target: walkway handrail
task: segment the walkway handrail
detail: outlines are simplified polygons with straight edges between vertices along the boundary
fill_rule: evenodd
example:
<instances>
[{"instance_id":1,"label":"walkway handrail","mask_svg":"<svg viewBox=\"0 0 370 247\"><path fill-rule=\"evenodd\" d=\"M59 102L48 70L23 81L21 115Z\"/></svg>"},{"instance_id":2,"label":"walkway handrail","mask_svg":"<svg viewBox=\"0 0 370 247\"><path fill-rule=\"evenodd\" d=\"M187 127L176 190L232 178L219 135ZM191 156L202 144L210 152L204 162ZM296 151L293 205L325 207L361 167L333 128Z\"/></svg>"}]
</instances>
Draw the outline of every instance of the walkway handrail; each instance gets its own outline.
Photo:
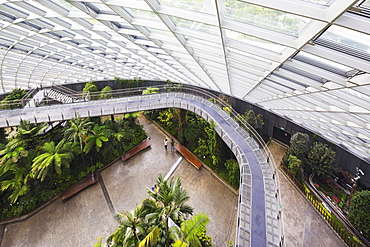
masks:
<instances>
[{"instance_id":1,"label":"walkway handrail","mask_svg":"<svg viewBox=\"0 0 370 247\"><path fill-rule=\"evenodd\" d=\"M327 204L330 208L335 216L340 220L351 233L353 235L357 238L366 246L370 246L370 241L367 240L349 221L338 208L334 206L330 200L318 190L316 188L313 181L313 177L316 175L313 172L311 175L310 173L308 184L305 180L304 182L309 188L317 198L319 198Z\"/></svg>"},{"instance_id":2,"label":"walkway handrail","mask_svg":"<svg viewBox=\"0 0 370 247\"><path fill-rule=\"evenodd\" d=\"M22 107L26 106L28 102L32 100L33 96L37 94L40 89L37 87L35 88L34 88L30 90L24 95L20 101L21 101L22 105ZM13 107L12 109L14 109Z\"/></svg>"},{"instance_id":3,"label":"walkway handrail","mask_svg":"<svg viewBox=\"0 0 370 247\"><path fill-rule=\"evenodd\" d=\"M80 95L80 93L67 87L60 85L55 84L55 85L52 86L51 89L54 89L61 92L68 94L72 97L75 97ZM80 98L82 97L78 97L76 98Z\"/></svg>"},{"instance_id":4,"label":"walkway handrail","mask_svg":"<svg viewBox=\"0 0 370 247\"><path fill-rule=\"evenodd\" d=\"M209 100L224 111L220 114L226 119L230 119L242 129L245 130L246 134L253 138L258 146L260 151L264 156L261 161L272 169L272 177L276 192L274 191L277 202L277 218L280 231L279 230L280 245L284 246L283 227L282 221L280 192L278 175L276 165L272 156L267 146L256 130L255 130L228 104L221 99L215 94L207 90L191 86L181 85L170 85L166 84L162 85L154 86L156 92L163 94L165 98L167 93L177 92L184 93L185 98L192 98L199 101L205 101ZM145 87L140 87L138 88L132 88L121 90L112 90L112 92L107 94L108 98L121 98L131 96L131 99L140 101L142 98L143 91L148 89ZM146 98L156 99L160 100L161 95L152 94L148 94ZM91 99L97 99L101 92L91 93ZM264 181L271 181L269 177L265 177ZM48 113L47 115L50 123L50 117ZM99 100L95 102L99 105ZM63 114L62 115L62 119L64 119ZM247 136L246 139L250 139ZM196 98L200 98L200 100Z\"/></svg>"}]
</instances>

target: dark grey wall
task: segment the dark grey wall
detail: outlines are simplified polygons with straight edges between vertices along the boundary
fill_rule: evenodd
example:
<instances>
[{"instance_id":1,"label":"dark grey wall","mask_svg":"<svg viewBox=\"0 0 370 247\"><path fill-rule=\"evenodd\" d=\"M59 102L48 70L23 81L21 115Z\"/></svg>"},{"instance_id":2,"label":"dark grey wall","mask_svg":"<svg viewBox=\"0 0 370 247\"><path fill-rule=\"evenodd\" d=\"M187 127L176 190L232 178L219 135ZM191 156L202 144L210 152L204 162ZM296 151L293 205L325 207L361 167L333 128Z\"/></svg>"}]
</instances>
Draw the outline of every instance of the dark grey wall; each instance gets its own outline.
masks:
<instances>
[{"instance_id":1,"label":"dark grey wall","mask_svg":"<svg viewBox=\"0 0 370 247\"><path fill-rule=\"evenodd\" d=\"M297 132L305 133L309 135L312 141L316 141L326 143L332 150L336 152L336 156L335 163L344 170L348 171L352 174L356 174L356 167L358 167L366 174L359 180L359 184L366 188L370 188L370 160L364 160L354 155L344 148L336 145L328 141L322 137L317 135L311 131L299 125L294 123L289 120L271 112L252 104L238 99L234 99L233 107L238 113L243 113L247 110L253 110L257 114L262 114L264 123L265 123L262 128L262 136L266 136L273 137L273 129L275 125L278 128L283 128L284 130L292 135Z\"/></svg>"}]
</instances>

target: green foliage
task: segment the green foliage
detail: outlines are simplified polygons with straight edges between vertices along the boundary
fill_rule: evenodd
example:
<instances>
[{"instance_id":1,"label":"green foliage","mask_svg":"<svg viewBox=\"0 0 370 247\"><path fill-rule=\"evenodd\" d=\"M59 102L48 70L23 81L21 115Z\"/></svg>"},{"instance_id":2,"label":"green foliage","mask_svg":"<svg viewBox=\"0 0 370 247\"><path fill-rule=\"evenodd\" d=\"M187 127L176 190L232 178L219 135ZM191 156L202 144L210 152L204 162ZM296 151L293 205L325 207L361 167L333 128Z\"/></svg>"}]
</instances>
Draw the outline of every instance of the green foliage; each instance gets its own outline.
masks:
<instances>
[{"instance_id":1,"label":"green foliage","mask_svg":"<svg viewBox=\"0 0 370 247\"><path fill-rule=\"evenodd\" d=\"M105 126L100 126L97 124L95 124L93 128L90 131L85 141L86 145L85 145L83 150L85 153L89 153L93 147L95 147L97 152L99 152L102 147L104 142L108 142L110 140L106 137L105 130Z\"/></svg>"},{"instance_id":2,"label":"green foliage","mask_svg":"<svg viewBox=\"0 0 370 247\"><path fill-rule=\"evenodd\" d=\"M144 95L149 94L154 94L159 92L159 88L152 87L149 87L141 93Z\"/></svg>"},{"instance_id":3,"label":"green foliage","mask_svg":"<svg viewBox=\"0 0 370 247\"><path fill-rule=\"evenodd\" d=\"M141 78L125 79L121 79L117 77L114 77L114 80L120 84L121 88L128 88L141 86L141 82L142 82Z\"/></svg>"},{"instance_id":4,"label":"green foliage","mask_svg":"<svg viewBox=\"0 0 370 247\"><path fill-rule=\"evenodd\" d=\"M109 86L107 86L103 88L100 93L99 98L100 99L108 99L112 98L112 88Z\"/></svg>"},{"instance_id":5,"label":"green foliage","mask_svg":"<svg viewBox=\"0 0 370 247\"><path fill-rule=\"evenodd\" d=\"M203 125L201 124L197 121L191 121L190 123L189 121L184 130L184 137L185 139L189 145L189 149L192 150L193 150L197 147L198 141L199 138L203 140L206 138Z\"/></svg>"},{"instance_id":6,"label":"green foliage","mask_svg":"<svg viewBox=\"0 0 370 247\"><path fill-rule=\"evenodd\" d=\"M219 159L216 155L215 150L216 152L217 138L217 134L215 130L214 131L215 123L211 121L208 126L205 127L204 130L206 134L207 138L205 140L201 138L198 139L198 147L193 152L201 156L208 156L211 158L213 167L216 167L218 163L218 159Z\"/></svg>"},{"instance_id":7,"label":"green foliage","mask_svg":"<svg viewBox=\"0 0 370 247\"><path fill-rule=\"evenodd\" d=\"M86 83L85 84L85 85L82 91L83 91L83 97L86 97L88 94L89 93L97 92L98 90L98 88L95 82L91 81ZM92 99L96 99L96 97L91 97Z\"/></svg>"},{"instance_id":8,"label":"green foliage","mask_svg":"<svg viewBox=\"0 0 370 247\"><path fill-rule=\"evenodd\" d=\"M1 102L0 107L2 109L9 109L18 108L22 107L21 103L17 101L22 99L26 92L25 90L20 88L15 88L17 89L13 89Z\"/></svg>"},{"instance_id":9,"label":"green foliage","mask_svg":"<svg viewBox=\"0 0 370 247\"><path fill-rule=\"evenodd\" d=\"M303 133L297 132L291 137L290 144L291 142L290 150L290 154L294 156L296 156L301 159L307 157L309 151L310 145L310 140L308 135Z\"/></svg>"},{"instance_id":10,"label":"green foliage","mask_svg":"<svg viewBox=\"0 0 370 247\"><path fill-rule=\"evenodd\" d=\"M181 178L172 178L166 182L160 174L156 181L157 189L154 191L147 189L150 198L144 200L132 210L127 210L122 213L117 213L116 215L119 225L111 235L107 238L107 244L112 247L125 246L163 246L167 247L174 246L206 246L212 246L212 239L206 233L206 226L209 221L208 215L202 212L190 218L189 217L193 212L193 208L187 204L189 197L187 191L183 190L181 186Z\"/></svg>"},{"instance_id":11,"label":"green foliage","mask_svg":"<svg viewBox=\"0 0 370 247\"><path fill-rule=\"evenodd\" d=\"M325 144L321 143L315 142L312 146L310 151L308 155L309 169L313 172L318 176L322 178L329 177L336 168L336 167L333 162L335 159L335 152Z\"/></svg>"},{"instance_id":12,"label":"green foliage","mask_svg":"<svg viewBox=\"0 0 370 247\"><path fill-rule=\"evenodd\" d=\"M20 88L15 88L17 89L14 89L8 94L4 100L6 101L19 100L23 98L23 97L26 93L26 91L25 90Z\"/></svg>"},{"instance_id":13,"label":"green foliage","mask_svg":"<svg viewBox=\"0 0 370 247\"><path fill-rule=\"evenodd\" d=\"M166 80L167 85L163 88L167 89L168 92L174 91L178 91L176 90L182 87L182 84L181 83L177 83L173 82L172 81L168 79L169 80Z\"/></svg>"},{"instance_id":14,"label":"green foliage","mask_svg":"<svg viewBox=\"0 0 370 247\"><path fill-rule=\"evenodd\" d=\"M206 233L206 228L205 226L201 226L198 232L197 231L197 236L201 243L201 246L206 247L211 247L212 245L212 238L208 235Z\"/></svg>"},{"instance_id":15,"label":"green foliage","mask_svg":"<svg viewBox=\"0 0 370 247\"><path fill-rule=\"evenodd\" d=\"M351 200L351 204L348 218L353 225L357 230L361 231L363 236L368 240L370 241L370 213L369 215L370 209L370 191L362 191L360 192L356 192Z\"/></svg>"},{"instance_id":16,"label":"green foliage","mask_svg":"<svg viewBox=\"0 0 370 247\"><path fill-rule=\"evenodd\" d=\"M287 160L288 162L288 168L292 174L297 175L301 168L302 162L302 161L295 156L291 155L289 155Z\"/></svg>"},{"instance_id":17,"label":"green foliage","mask_svg":"<svg viewBox=\"0 0 370 247\"><path fill-rule=\"evenodd\" d=\"M65 143L63 139L55 147L55 143L53 141L49 143L45 143L41 151L44 152L33 159L33 163L31 169L31 177L39 179L44 180L46 176L50 174L49 169L53 166L57 174L62 174L62 165L69 169L70 163L73 159L75 155L76 151L76 147L75 143L69 142Z\"/></svg>"},{"instance_id":18,"label":"green foliage","mask_svg":"<svg viewBox=\"0 0 370 247\"><path fill-rule=\"evenodd\" d=\"M196 247L209 246L212 242L209 236L206 236L206 226L209 222L208 214L201 212L198 214L193 216L191 219L185 220L182 222L180 228L178 226L174 226L170 229L171 231L171 238L175 240L175 243L172 244L172 246L192 246Z\"/></svg>"},{"instance_id":19,"label":"green foliage","mask_svg":"<svg viewBox=\"0 0 370 247\"><path fill-rule=\"evenodd\" d=\"M264 125L263 118L264 117L260 114L256 115L253 110L246 110L244 114L238 114L236 117L237 122L241 123L242 122L246 122L254 129L258 131L259 131L259 126L260 126ZM247 132L251 132L247 129L246 130Z\"/></svg>"},{"instance_id":20,"label":"green foliage","mask_svg":"<svg viewBox=\"0 0 370 247\"><path fill-rule=\"evenodd\" d=\"M237 189L239 188L240 180L240 170L238 162L234 159L228 159L224 165L228 171L228 181L227 181L233 188Z\"/></svg>"},{"instance_id":21,"label":"green foliage","mask_svg":"<svg viewBox=\"0 0 370 247\"><path fill-rule=\"evenodd\" d=\"M2 144L6 145L4 144L6 144L8 140L6 138L6 133L4 128L0 128L0 150L3 149L1 145Z\"/></svg>"},{"instance_id":22,"label":"green foliage","mask_svg":"<svg viewBox=\"0 0 370 247\"><path fill-rule=\"evenodd\" d=\"M46 134L42 134L46 124L31 124L26 121L22 121L16 130L14 138L9 138L6 144L0 151L0 219L21 215L30 211L40 204L68 188L89 173L93 172L122 154L126 148L131 148L147 138L142 126L129 119L116 122L108 121L102 124L98 117L95 122L85 119L76 118L69 121L66 127L57 127ZM81 165L81 146L83 147L82 151L86 151L86 160L92 162L85 167ZM100 152L88 152L90 146ZM122 146L127 143L127 147Z\"/></svg>"},{"instance_id":23,"label":"green foliage","mask_svg":"<svg viewBox=\"0 0 370 247\"><path fill-rule=\"evenodd\" d=\"M174 116L173 112L171 108L169 108L160 112L158 118L160 122L169 127L173 126L173 121L172 121L174 117Z\"/></svg>"}]
</instances>

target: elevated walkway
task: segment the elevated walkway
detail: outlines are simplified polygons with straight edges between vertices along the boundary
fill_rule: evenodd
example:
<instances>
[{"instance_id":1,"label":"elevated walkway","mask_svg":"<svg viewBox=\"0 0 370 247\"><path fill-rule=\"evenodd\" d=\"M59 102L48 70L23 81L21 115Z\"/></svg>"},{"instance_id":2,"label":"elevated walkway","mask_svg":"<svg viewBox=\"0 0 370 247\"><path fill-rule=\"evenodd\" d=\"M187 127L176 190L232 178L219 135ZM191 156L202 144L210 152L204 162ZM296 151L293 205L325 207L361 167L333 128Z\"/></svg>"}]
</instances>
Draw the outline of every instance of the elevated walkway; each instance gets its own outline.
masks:
<instances>
[{"instance_id":1,"label":"elevated walkway","mask_svg":"<svg viewBox=\"0 0 370 247\"><path fill-rule=\"evenodd\" d=\"M20 120L27 120L31 122L50 122L67 120L76 117L90 117L165 108L182 108L193 112L201 116L208 121L213 121L216 125L215 129L221 137L234 153L239 163L241 172L241 182L239 192L238 220L237 235L235 241L235 246L284 246L282 234L279 194L276 184L277 175L275 168L270 166L264 151L250 135L227 113L206 98L182 92L168 92L155 94L128 97L49 106L0 111L0 127L17 126Z\"/></svg>"}]
</instances>

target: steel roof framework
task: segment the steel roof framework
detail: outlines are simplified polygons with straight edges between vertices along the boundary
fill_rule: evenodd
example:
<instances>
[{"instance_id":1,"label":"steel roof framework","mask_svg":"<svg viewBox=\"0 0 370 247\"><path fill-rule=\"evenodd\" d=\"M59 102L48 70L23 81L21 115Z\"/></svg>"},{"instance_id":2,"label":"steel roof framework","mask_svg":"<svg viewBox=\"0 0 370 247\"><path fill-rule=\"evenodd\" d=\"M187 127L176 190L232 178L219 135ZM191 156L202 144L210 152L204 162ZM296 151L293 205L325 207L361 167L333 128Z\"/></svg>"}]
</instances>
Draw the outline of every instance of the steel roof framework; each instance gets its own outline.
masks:
<instances>
[{"instance_id":1,"label":"steel roof framework","mask_svg":"<svg viewBox=\"0 0 370 247\"><path fill-rule=\"evenodd\" d=\"M111 79L115 77L169 80L211 89L254 103L306 127L347 148L359 157L370 158L370 75L370 37L369 0L228 0L143 0L129 1L107 0L40 0L34 1L0 0L0 91L6 93L17 87L25 88L83 81Z\"/></svg>"}]
</instances>

